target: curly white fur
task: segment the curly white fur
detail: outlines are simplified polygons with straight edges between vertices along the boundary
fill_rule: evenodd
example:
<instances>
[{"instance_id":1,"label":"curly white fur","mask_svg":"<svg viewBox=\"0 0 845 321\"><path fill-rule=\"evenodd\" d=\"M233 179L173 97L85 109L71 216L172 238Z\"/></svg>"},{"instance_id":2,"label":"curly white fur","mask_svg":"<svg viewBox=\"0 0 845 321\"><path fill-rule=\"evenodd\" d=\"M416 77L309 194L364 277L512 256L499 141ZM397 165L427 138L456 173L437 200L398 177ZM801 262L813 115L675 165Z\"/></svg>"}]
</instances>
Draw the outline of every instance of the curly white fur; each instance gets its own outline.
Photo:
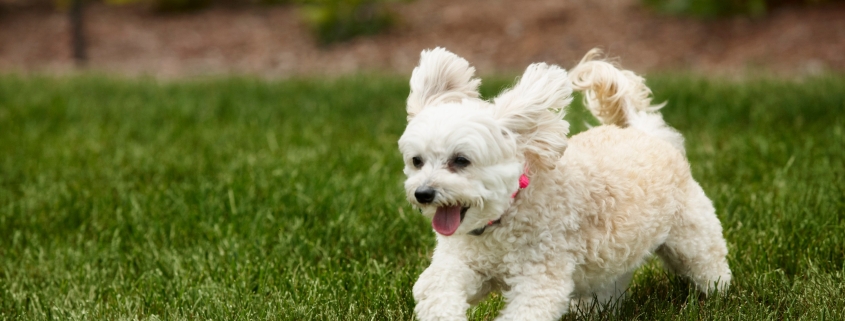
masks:
<instances>
[{"instance_id":1,"label":"curly white fur","mask_svg":"<svg viewBox=\"0 0 845 321\"><path fill-rule=\"evenodd\" d=\"M691 176L683 151L683 137L665 124L650 102L649 91L641 77L595 58L593 51L569 75L556 65L532 64L514 87L490 102L478 99L479 80L473 78L474 70L465 60L441 48L423 52L420 64L412 74L408 105L409 123L398 144L405 160L406 197L428 217L445 216L445 208L460 206L463 210L460 224L450 237L437 233L437 244L430 267L424 271L414 287L415 311L420 320L466 320L466 310L493 291L502 291L507 303L498 320L555 320L575 306L591 304L596 297L600 306L623 296L634 269L655 252L669 269L690 278L703 293L727 289L732 275L726 261L727 250L720 225L711 202ZM606 124L567 139L568 125L561 117L565 106L570 102L572 89L585 90L590 110ZM527 171L532 183L513 198L520 175ZM499 219L478 236L469 233ZM434 190L431 200L420 192Z\"/></svg>"}]
</instances>

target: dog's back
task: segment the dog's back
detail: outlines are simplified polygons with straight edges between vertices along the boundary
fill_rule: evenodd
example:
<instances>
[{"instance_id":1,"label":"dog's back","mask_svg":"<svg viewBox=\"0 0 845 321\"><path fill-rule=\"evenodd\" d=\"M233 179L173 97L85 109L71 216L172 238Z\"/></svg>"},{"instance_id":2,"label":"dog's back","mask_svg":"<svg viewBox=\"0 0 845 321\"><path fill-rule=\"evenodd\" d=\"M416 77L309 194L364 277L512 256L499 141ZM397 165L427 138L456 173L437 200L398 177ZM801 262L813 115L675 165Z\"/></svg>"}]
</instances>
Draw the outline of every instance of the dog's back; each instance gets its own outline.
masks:
<instances>
[{"instance_id":1,"label":"dog's back","mask_svg":"<svg viewBox=\"0 0 845 321\"><path fill-rule=\"evenodd\" d=\"M580 235L583 239L585 247L581 255L584 262L575 272L576 292L589 297L601 283L635 268L666 240L678 215L686 205L688 189L692 180L688 165L682 154L670 144L636 129L611 125L597 127L572 137L558 169L561 176L565 176L568 185L574 187L576 192L563 197L585 209L580 212Z\"/></svg>"},{"instance_id":2,"label":"dog's back","mask_svg":"<svg viewBox=\"0 0 845 321\"><path fill-rule=\"evenodd\" d=\"M588 299L593 296L608 298L620 295L619 285L626 284L631 273L624 274L638 265L652 253L657 253L669 269L691 278L703 292L726 288L732 276L725 259L727 249L721 235L722 230L711 202L692 176L684 153L683 136L665 123L657 111L663 105L651 106L651 93L643 78L627 70L620 70L610 63L594 59L600 53L596 49L587 54L580 64L570 71L573 88L584 92L586 107L604 124L572 137L558 169L561 176L566 176L569 184L583 188L579 193L583 208L580 229L585 245L582 258L585 262L575 270L576 292ZM621 275L616 283L606 284L614 275ZM567 195L568 199L579 199L578 195Z\"/></svg>"}]
</instances>

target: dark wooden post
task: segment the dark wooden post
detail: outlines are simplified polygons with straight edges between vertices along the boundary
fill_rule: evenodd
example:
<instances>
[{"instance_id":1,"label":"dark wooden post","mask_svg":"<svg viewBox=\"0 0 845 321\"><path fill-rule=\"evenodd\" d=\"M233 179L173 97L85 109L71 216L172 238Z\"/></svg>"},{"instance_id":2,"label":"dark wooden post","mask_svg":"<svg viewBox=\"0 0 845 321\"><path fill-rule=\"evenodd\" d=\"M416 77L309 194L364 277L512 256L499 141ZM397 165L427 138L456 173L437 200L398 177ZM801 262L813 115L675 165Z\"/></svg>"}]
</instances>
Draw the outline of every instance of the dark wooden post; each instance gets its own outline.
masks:
<instances>
[{"instance_id":1,"label":"dark wooden post","mask_svg":"<svg viewBox=\"0 0 845 321\"><path fill-rule=\"evenodd\" d=\"M83 27L83 0L72 0L71 6L69 14L71 29L71 36L73 55L76 64L81 67L85 65L87 61L86 46Z\"/></svg>"}]
</instances>

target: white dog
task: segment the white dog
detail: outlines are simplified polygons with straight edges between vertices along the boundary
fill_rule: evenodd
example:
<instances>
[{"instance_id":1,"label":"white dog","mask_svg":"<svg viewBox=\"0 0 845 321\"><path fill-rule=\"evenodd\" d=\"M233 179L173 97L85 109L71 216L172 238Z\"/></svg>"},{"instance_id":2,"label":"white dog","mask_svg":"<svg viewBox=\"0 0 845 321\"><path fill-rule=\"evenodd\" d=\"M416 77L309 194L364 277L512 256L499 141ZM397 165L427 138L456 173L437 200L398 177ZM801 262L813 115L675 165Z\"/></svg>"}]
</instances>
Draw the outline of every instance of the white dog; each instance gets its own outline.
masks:
<instances>
[{"instance_id":1,"label":"white dog","mask_svg":"<svg viewBox=\"0 0 845 321\"><path fill-rule=\"evenodd\" d=\"M431 219L438 238L431 265L422 274L413 289L416 316L422 320L466 320L466 310L493 291L501 291L507 302L499 320L555 320L572 308L592 304L607 305L623 295L635 269L654 252L662 259L667 268L688 278L704 293L727 290L731 277L722 229L710 200L691 175L680 134L666 125L650 101L650 92L641 77L595 58L599 53L594 49L569 74L557 66L540 63L529 66L517 84L491 101L480 100L477 89L480 83L467 61L441 48L422 52L420 64L413 72L407 106L409 124L399 141L407 177L405 188L408 200ZM567 139L569 124L562 119L564 108L570 103L573 89L585 92L586 105L605 124Z\"/></svg>"}]
</instances>

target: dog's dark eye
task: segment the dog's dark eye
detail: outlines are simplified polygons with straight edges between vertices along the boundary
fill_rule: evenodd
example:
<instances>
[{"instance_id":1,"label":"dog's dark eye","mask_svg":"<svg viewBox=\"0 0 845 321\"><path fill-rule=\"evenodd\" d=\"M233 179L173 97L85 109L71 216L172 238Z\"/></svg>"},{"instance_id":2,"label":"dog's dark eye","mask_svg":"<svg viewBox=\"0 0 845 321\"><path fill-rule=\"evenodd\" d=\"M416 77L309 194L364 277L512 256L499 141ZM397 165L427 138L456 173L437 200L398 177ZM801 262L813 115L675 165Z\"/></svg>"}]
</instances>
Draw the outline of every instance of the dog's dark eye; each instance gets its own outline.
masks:
<instances>
[{"instance_id":1,"label":"dog's dark eye","mask_svg":"<svg viewBox=\"0 0 845 321\"><path fill-rule=\"evenodd\" d=\"M454 158L452 162L453 166L459 168L463 168L468 166L472 163L465 157L461 156L458 156Z\"/></svg>"},{"instance_id":2,"label":"dog's dark eye","mask_svg":"<svg viewBox=\"0 0 845 321\"><path fill-rule=\"evenodd\" d=\"M413 166L416 168L420 168L423 166L423 162L421 158L422 157L416 156L412 158L412 160Z\"/></svg>"}]
</instances>

